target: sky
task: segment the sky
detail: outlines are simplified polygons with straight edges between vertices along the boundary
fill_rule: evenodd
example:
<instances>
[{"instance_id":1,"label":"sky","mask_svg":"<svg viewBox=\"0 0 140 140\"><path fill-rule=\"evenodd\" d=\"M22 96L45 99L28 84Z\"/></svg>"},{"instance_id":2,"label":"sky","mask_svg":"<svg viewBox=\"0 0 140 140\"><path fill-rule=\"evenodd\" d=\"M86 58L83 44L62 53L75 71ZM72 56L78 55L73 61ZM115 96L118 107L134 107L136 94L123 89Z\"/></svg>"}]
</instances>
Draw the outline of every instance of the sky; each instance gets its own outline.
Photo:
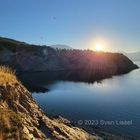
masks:
<instances>
[{"instance_id":1,"label":"sky","mask_svg":"<svg viewBox=\"0 0 140 140\"><path fill-rule=\"evenodd\" d=\"M71 46L72 48L85 49L90 48L90 49L94 48L95 44L101 43L106 51L122 51L131 52L140 51L140 0L0 0L0 36L14 39L19 40L33 44L45 45L64 44Z\"/></svg>"}]
</instances>

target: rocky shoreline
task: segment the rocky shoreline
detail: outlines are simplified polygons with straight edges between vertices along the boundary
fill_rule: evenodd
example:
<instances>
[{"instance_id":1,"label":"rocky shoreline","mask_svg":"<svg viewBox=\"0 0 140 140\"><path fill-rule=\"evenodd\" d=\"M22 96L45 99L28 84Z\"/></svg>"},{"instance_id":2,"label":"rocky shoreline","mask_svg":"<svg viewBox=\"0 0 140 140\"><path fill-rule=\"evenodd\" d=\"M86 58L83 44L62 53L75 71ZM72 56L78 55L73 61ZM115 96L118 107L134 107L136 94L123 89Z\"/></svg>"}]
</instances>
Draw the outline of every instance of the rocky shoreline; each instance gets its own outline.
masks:
<instances>
[{"instance_id":1,"label":"rocky shoreline","mask_svg":"<svg viewBox=\"0 0 140 140\"><path fill-rule=\"evenodd\" d=\"M1 68L0 73L0 119L1 117L0 126L0 139L3 140L40 140L50 140L48 139L55 140L100 140L101 138L90 134L84 130L80 128L73 126L68 120L61 117L47 117L43 112L41 109L33 99L31 93L17 80L15 75L8 71L10 70L5 70L5 68ZM39 127L43 126L43 128Z\"/></svg>"}]
</instances>

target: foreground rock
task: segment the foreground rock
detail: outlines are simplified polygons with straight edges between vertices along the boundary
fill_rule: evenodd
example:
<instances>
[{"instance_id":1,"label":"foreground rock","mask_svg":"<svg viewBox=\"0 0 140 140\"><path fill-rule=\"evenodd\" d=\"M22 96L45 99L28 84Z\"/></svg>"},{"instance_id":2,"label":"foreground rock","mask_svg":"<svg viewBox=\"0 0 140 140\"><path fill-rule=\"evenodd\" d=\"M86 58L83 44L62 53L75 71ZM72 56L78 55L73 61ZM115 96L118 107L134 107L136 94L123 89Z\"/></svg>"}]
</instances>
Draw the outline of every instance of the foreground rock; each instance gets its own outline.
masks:
<instances>
[{"instance_id":1,"label":"foreground rock","mask_svg":"<svg viewBox=\"0 0 140 140\"><path fill-rule=\"evenodd\" d=\"M50 118L45 115L40 108L33 99L30 92L25 88L7 68L0 68L0 139L3 140L37 140L35 139L46 140L48 139L57 140L100 140L101 138L91 135L85 131L79 128L74 126L67 120L61 117L54 117Z\"/></svg>"}]
</instances>

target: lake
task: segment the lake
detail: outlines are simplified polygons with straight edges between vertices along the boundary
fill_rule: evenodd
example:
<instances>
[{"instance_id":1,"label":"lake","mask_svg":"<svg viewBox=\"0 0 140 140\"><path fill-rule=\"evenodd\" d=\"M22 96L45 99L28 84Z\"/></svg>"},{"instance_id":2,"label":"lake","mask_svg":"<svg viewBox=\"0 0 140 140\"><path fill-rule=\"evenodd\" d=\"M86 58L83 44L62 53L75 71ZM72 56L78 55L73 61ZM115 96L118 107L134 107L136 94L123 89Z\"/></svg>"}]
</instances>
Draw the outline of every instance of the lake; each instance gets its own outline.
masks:
<instances>
[{"instance_id":1,"label":"lake","mask_svg":"<svg viewBox=\"0 0 140 140\"><path fill-rule=\"evenodd\" d=\"M110 132L118 134L128 135L140 138L140 113L139 109L140 105L140 69L136 69L127 74L122 75L118 76L114 76L111 78L96 82L92 83L77 82L56 80L47 83L43 86L48 87L49 91L45 93L38 93L34 92L33 95L34 98L38 103L46 114L55 115L60 115L67 118L73 122L79 125L83 125L94 126L100 127ZM140 61L135 63L140 66Z\"/></svg>"}]
</instances>

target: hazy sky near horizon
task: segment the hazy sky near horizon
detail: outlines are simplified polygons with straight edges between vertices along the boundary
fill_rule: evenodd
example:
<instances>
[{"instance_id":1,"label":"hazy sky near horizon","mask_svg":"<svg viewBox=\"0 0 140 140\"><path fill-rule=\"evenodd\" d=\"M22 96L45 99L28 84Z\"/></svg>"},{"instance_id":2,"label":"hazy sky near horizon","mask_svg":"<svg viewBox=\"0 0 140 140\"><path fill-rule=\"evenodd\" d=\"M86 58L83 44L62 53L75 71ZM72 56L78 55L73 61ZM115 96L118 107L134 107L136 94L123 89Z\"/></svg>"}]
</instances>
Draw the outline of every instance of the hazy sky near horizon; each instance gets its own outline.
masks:
<instances>
[{"instance_id":1,"label":"hazy sky near horizon","mask_svg":"<svg viewBox=\"0 0 140 140\"><path fill-rule=\"evenodd\" d=\"M87 48L92 48L96 43L101 42L104 46L105 50L110 51L125 51L129 52L140 51L140 0L0 0L0 36L11 38L35 44L44 44L48 45L59 44L65 44L69 45L74 48L86 49Z\"/></svg>"}]
</instances>

